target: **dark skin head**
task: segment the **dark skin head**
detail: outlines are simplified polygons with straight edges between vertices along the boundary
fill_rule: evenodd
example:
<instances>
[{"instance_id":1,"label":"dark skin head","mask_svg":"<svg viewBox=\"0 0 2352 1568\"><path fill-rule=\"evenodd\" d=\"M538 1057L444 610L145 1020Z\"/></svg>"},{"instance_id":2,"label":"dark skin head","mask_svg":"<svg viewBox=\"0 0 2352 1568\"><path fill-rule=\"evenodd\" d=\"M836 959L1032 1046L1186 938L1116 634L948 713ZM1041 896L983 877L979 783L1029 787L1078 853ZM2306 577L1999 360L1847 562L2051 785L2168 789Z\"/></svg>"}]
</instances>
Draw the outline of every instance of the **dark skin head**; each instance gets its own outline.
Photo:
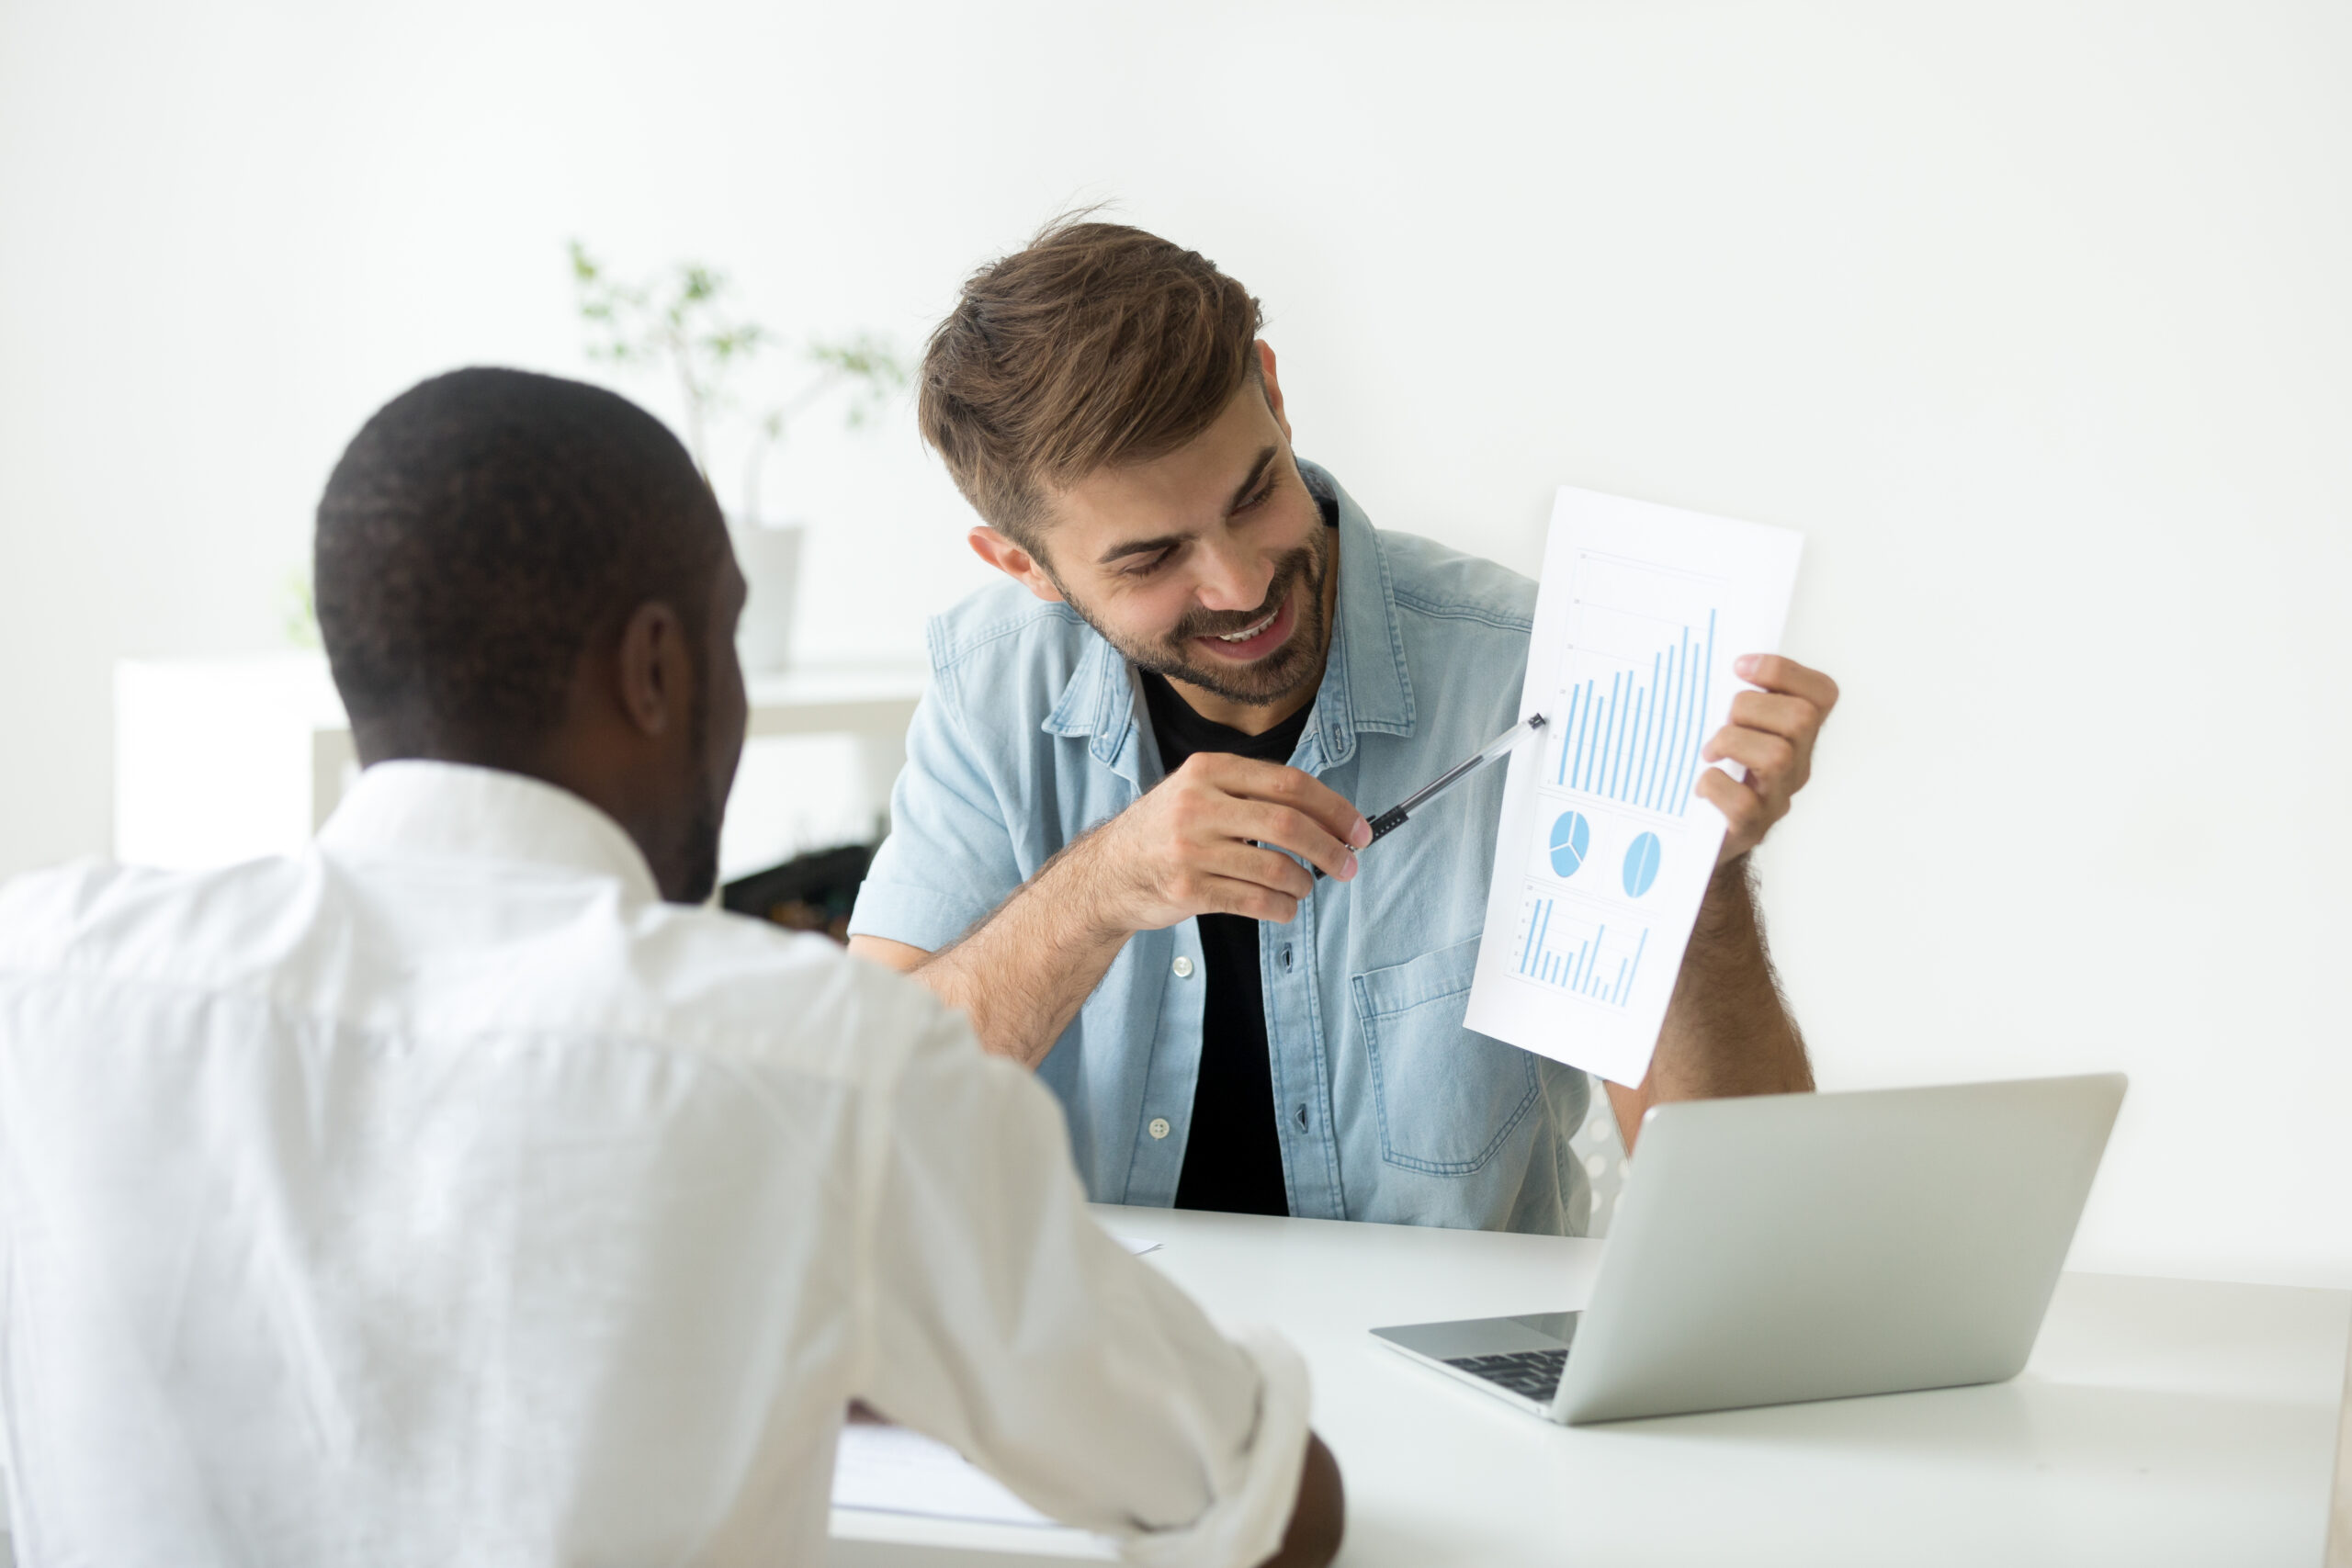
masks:
<instances>
[{"instance_id":1,"label":"dark skin head","mask_svg":"<svg viewBox=\"0 0 2352 1568\"><path fill-rule=\"evenodd\" d=\"M715 884L718 828L744 740L749 707L733 637L747 590L730 550L720 548L710 575L698 649L690 645L687 624L675 606L658 598L639 604L610 633L589 639L576 661L561 722L530 740L490 743L394 722L371 726L355 737L362 765L395 756L497 767L542 780L583 798L616 821L639 847L665 899L691 904L707 898Z\"/></svg>"}]
</instances>

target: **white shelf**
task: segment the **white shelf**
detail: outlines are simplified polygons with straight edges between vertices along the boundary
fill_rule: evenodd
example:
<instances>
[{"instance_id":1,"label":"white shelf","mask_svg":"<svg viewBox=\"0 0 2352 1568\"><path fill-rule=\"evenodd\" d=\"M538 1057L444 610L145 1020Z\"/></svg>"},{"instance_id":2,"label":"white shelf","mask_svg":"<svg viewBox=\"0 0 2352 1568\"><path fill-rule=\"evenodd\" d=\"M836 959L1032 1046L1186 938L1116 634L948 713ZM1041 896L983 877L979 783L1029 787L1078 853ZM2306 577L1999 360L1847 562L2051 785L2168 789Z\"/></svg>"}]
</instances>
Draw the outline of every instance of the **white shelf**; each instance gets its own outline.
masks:
<instances>
[{"instance_id":1,"label":"white shelf","mask_svg":"<svg viewBox=\"0 0 2352 1568\"><path fill-rule=\"evenodd\" d=\"M288 652L212 658L122 660L115 669L115 854L121 861L175 868L208 866L297 851L329 816L358 772L348 723L322 653ZM850 739L853 778L840 782L866 820L887 813L888 792L904 761L904 735L928 676L920 663L871 661L812 664L747 680L752 738L840 735Z\"/></svg>"}]
</instances>

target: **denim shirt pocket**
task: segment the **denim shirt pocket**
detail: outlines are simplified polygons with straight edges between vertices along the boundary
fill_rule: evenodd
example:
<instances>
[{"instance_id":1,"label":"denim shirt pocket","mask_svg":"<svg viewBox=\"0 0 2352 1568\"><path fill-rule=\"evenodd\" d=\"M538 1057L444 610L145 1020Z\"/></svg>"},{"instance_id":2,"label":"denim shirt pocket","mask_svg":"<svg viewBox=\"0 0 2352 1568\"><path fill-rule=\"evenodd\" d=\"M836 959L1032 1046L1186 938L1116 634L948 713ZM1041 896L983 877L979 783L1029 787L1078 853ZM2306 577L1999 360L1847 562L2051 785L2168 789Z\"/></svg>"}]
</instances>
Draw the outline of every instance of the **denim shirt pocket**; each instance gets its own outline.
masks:
<instances>
[{"instance_id":1,"label":"denim shirt pocket","mask_svg":"<svg viewBox=\"0 0 2352 1568\"><path fill-rule=\"evenodd\" d=\"M1480 942L1475 938L1404 963L1356 976L1351 980L1354 1010L1370 1066L1384 1160L1395 1165L1431 1174L1466 1174L1477 1171L1494 1156L1537 1100L1540 1089L1534 1056L1463 1026Z\"/></svg>"}]
</instances>

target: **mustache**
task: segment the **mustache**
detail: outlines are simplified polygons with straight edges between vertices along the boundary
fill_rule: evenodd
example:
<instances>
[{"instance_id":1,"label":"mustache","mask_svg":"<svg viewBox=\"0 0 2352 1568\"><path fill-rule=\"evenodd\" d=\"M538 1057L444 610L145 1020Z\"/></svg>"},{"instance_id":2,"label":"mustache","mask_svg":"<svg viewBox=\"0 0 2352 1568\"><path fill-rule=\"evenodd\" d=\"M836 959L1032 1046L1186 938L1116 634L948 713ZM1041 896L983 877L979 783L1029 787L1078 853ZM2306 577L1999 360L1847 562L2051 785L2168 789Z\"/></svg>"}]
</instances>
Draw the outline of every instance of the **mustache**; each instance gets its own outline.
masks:
<instances>
[{"instance_id":1,"label":"mustache","mask_svg":"<svg viewBox=\"0 0 2352 1568\"><path fill-rule=\"evenodd\" d=\"M1312 551L1302 547L1283 554L1262 603L1253 610L1236 614L1209 612L1196 609L1188 613L1170 635L1173 641L1180 643L1194 637L1229 635L1255 625L1279 605L1295 583L1312 566Z\"/></svg>"}]
</instances>

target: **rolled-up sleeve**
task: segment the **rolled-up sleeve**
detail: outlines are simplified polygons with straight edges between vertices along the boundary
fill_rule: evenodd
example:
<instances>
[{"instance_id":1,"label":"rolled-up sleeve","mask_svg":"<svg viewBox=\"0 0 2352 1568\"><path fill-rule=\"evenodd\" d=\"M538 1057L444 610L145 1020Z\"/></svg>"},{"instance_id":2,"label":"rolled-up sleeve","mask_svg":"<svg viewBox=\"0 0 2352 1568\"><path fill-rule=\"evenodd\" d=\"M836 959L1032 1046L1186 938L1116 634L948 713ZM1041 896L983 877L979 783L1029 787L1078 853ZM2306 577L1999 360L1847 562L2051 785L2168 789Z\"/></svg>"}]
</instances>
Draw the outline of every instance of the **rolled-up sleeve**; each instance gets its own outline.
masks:
<instances>
[{"instance_id":1,"label":"rolled-up sleeve","mask_svg":"<svg viewBox=\"0 0 2352 1568\"><path fill-rule=\"evenodd\" d=\"M870 1211L861 1393L890 1417L949 1443L1044 1513L1119 1540L1129 1561L1189 1568L1260 1563L1278 1548L1296 1499L1307 1431L1308 1387L1303 1360L1272 1330L1244 1327L1220 1334L1193 1301L1094 1224L1069 1160L1058 1105L1024 1072L980 1053L959 1021L948 1021L912 1052L894 1094L868 1128Z\"/></svg>"},{"instance_id":2,"label":"rolled-up sleeve","mask_svg":"<svg viewBox=\"0 0 2352 1568\"><path fill-rule=\"evenodd\" d=\"M939 672L917 707L907 739L907 761L892 789L890 834L877 852L858 896L848 930L852 935L872 935L934 952L953 942L1012 893L1023 880L997 794L958 723L956 692L951 674Z\"/></svg>"}]
</instances>

